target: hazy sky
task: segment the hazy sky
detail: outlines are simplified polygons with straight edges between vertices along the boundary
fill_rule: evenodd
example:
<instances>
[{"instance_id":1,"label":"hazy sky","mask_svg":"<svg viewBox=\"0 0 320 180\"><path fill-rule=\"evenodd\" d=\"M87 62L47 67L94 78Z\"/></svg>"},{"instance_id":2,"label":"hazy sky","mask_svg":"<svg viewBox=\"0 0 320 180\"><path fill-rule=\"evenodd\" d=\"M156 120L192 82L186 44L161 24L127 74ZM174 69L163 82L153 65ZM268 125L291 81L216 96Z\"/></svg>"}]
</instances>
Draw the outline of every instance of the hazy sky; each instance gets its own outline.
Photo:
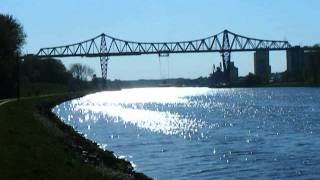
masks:
<instances>
[{"instance_id":1,"label":"hazy sky","mask_svg":"<svg viewBox=\"0 0 320 180\"><path fill-rule=\"evenodd\" d=\"M112 36L127 40L144 41L172 41L197 39L218 33L225 29L247 36L264 39L287 40L293 45L312 45L320 42L320 26L319 21L320 13L319 9L320 5L320 0L307 0L303 1L295 0L199 0L50 0L0 0L0 13L11 14L21 22L27 35L27 42L24 48L24 53L36 53L40 48L45 47L74 43L91 38L103 32ZM166 58L162 58L162 71L163 77L167 77L168 68L170 77L176 77L193 78L201 76L207 76L211 71L213 63L218 64L222 60L218 53L207 53L205 54L176 54ZM109 65L109 79L160 79L159 59L157 55L143 55L141 56L111 57ZM239 68L239 74L244 75L253 71L253 53L232 53L232 59ZM63 62L68 68L71 63L85 63L94 69L96 73L100 76L100 66L98 58L63 58ZM286 67L285 52L270 52L272 72L284 71Z\"/></svg>"}]
</instances>

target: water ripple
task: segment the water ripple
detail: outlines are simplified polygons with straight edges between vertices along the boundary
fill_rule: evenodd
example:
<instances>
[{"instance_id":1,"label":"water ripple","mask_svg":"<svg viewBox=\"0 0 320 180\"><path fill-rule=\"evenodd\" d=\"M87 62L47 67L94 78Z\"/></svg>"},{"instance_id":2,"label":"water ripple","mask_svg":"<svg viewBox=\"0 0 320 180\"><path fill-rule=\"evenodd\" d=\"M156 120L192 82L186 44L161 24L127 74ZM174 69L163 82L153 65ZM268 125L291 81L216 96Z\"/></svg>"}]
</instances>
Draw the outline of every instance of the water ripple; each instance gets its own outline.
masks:
<instances>
[{"instance_id":1,"label":"water ripple","mask_svg":"<svg viewBox=\"0 0 320 180\"><path fill-rule=\"evenodd\" d=\"M110 149L135 164L136 168L157 179L186 179L245 178L288 179L293 177L305 179L319 177L320 161L320 122L320 88L253 88L229 89L189 88L141 88L97 93L63 103L52 110L64 121L89 138L98 142L100 147Z\"/></svg>"}]
</instances>

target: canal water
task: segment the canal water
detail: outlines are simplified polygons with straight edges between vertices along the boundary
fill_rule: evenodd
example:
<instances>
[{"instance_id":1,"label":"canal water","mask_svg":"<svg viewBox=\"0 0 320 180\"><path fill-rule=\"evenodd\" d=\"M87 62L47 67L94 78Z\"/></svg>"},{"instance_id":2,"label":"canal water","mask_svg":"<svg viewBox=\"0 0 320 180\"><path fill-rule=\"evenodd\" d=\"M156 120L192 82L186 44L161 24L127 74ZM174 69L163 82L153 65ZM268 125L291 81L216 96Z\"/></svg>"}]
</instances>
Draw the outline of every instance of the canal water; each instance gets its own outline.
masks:
<instances>
[{"instance_id":1,"label":"canal water","mask_svg":"<svg viewBox=\"0 0 320 180\"><path fill-rule=\"evenodd\" d=\"M285 179L306 179L320 177L320 88L249 88L229 89L183 88L167 87L165 88L142 88L103 92L88 95L84 97L65 102L55 107L53 111L65 122L90 139L96 141L103 148L114 151L116 155L129 161L134 165L136 170L144 173L156 179L231 179L240 178Z\"/></svg>"}]
</instances>

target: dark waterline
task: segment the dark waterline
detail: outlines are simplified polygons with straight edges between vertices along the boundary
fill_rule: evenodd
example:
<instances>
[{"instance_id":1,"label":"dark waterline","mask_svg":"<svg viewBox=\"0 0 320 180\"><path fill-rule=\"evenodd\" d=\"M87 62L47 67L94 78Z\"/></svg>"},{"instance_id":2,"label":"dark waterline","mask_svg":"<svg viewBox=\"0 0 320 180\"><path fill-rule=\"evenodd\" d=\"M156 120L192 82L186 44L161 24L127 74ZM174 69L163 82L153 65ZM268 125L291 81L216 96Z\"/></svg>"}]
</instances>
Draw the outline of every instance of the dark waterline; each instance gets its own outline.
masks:
<instances>
[{"instance_id":1,"label":"dark waterline","mask_svg":"<svg viewBox=\"0 0 320 180\"><path fill-rule=\"evenodd\" d=\"M232 89L184 88L145 88L143 89L133 89L114 92L105 92L93 94L80 99L66 102L52 109L62 120L71 125L89 138L98 142L103 147L111 150L135 164L137 170L157 179L220 179L237 178L297 179L314 178L320 176L320 134L320 88L254 88Z\"/></svg>"}]
</instances>

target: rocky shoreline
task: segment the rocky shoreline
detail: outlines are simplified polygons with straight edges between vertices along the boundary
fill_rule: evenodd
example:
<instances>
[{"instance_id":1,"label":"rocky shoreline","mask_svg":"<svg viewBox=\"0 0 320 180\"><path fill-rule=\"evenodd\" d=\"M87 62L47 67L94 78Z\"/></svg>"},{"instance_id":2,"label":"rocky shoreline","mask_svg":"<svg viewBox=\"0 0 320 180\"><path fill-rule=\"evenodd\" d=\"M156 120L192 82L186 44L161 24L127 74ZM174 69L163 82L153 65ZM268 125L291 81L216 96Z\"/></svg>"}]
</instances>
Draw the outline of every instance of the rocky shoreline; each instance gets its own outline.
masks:
<instances>
[{"instance_id":1,"label":"rocky shoreline","mask_svg":"<svg viewBox=\"0 0 320 180\"><path fill-rule=\"evenodd\" d=\"M103 150L94 142L85 138L85 137L78 133L70 126L64 123L52 112L52 108L58 104L62 103L62 102L83 96L85 94L78 94L76 95L62 96L58 96L54 98L45 99L38 104L36 109L38 110L37 114L48 121L62 131L63 140L65 145L65 151L69 152L73 152L76 156L82 163L90 165L95 167L95 169L103 174L114 174L115 179L152 179L141 173L135 172L131 164L127 160L117 158L111 151Z\"/></svg>"}]
</instances>

